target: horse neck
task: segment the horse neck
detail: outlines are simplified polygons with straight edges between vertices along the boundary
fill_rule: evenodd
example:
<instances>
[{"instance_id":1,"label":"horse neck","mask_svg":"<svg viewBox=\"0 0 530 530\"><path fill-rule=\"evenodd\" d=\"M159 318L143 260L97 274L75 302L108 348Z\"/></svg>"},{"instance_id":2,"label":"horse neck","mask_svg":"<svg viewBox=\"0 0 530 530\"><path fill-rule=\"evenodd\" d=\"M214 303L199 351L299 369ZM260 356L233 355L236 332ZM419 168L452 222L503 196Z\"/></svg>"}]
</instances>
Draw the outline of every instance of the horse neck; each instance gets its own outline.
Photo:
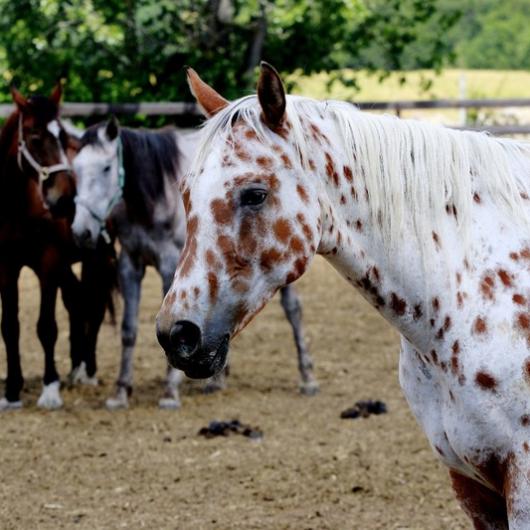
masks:
<instances>
[{"instance_id":1,"label":"horse neck","mask_svg":"<svg viewBox=\"0 0 530 530\"><path fill-rule=\"evenodd\" d=\"M313 153L315 170L313 174L320 203L321 238L318 250L372 305L406 337L413 342L427 348L431 338L425 331L426 323L437 333L444 324L444 316L436 314L440 311L440 293L448 294L444 309L454 306L457 302L456 275L465 261L465 251L449 216L443 227L443 236L434 232L428 235L431 239L424 247L413 233L412 227L406 225L398 243L391 246L384 236L382 228L373 214L373 206L376 202L369 197L363 175L356 175L348 163L351 159L337 140L335 126L322 120L315 123L317 130L310 141L309 152Z\"/></svg>"},{"instance_id":2,"label":"horse neck","mask_svg":"<svg viewBox=\"0 0 530 530\"><path fill-rule=\"evenodd\" d=\"M123 198L130 220L149 226L153 223L154 210L158 204L171 202L170 192L167 188L169 173L175 174L177 165L177 143L176 135L174 135L174 156L173 152L173 145L168 141L165 145L172 148L170 155L161 150L158 136L164 133L153 131L142 133L127 129L122 129L121 134L123 149L123 163L125 171L125 182L123 192Z\"/></svg>"}]
</instances>

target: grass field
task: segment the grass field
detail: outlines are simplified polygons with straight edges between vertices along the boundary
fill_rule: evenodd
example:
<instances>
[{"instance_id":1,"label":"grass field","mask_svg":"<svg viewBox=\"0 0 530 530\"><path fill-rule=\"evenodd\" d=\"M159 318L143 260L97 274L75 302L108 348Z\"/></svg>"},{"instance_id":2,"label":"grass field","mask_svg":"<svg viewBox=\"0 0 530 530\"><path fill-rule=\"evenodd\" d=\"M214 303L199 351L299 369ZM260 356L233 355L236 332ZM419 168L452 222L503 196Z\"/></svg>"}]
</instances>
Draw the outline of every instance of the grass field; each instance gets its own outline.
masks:
<instances>
[{"instance_id":1,"label":"grass field","mask_svg":"<svg viewBox=\"0 0 530 530\"><path fill-rule=\"evenodd\" d=\"M298 81L298 85L293 92L320 99L330 98L343 100L362 101L457 98L461 96L460 85L463 79L466 86L465 93L467 98L501 98L530 97L530 72L522 71L496 70L467 70L449 69L437 74L430 70L406 72L394 72L380 82L377 75L365 72L345 71L346 79L356 79L360 88L360 92L339 82L333 84L328 93L326 86L329 79L329 74L325 73L316 74L312 76L302 76L294 75L289 79ZM422 82L425 78L433 82L427 91L422 86ZM402 84L401 79L406 79Z\"/></svg>"},{"instance_id":2,"label":"grass field","mask_svg":"<svg viewBox=\"0 0 530 530\"><path fill-rule=\"evenodd\" d=\"M369 101L384 101L458 98L462 99L503 98L530 98L530 72L522 71L482 70L466 70L448 69L438 74L430 70L407 72L395 72L381 81L376 74L364 72L347 71L343 73L347 80L356 79L359 90L338 81L328 87L330 73L322 73L309 76L292 75L288 80L297 83L291 92L319 99L336 99L356 102ZM530 108L512 108L472 110L465 114L456 109L410 110L402 112L401 117L427 120L449 125L469 123L492 124L530 124ZM425 89L425 80L431 80L430 88Z\"/></svg>"}]
</instances>

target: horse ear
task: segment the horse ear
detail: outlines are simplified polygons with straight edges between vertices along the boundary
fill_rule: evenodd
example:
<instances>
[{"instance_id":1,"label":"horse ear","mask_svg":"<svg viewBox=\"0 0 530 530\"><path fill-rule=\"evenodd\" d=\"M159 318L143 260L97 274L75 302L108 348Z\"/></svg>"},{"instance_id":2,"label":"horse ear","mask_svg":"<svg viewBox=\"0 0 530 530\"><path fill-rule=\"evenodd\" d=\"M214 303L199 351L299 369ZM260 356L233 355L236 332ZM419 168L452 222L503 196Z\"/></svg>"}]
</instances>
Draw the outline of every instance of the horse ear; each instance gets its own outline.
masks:
<instances>
[{"instance_id":1,"label":"horse ear","mask_svg":"<svg viewBox=\"0 0 530 530\"><path fill-rule=\"evenodd\" d=\"M113 114L107 123L106 127L105 132L107 139L111 141L118 137L119 133L119 123L117 119Z\"/></svg>"},{"instance_id":2,"label":"horse ear","mask_svg":"<svg viewBox=\"0 0 530 530\"><path fill-rule=\"evenodd\" d=\"M29 105L29 103L27 99L17 90L15 86L11 86L11 92L12 98L18 109L21 112L27 109Z\"/></svg>"},{"instance_id":3,"label":"horse ear","mask_svg":"<svg viewBox=\"0 0 530 530\"><path fill-rule=\"evenodd\" d=\"M260 65L261 69L257 87L257 92L259 101L262 108L264 120L270 128L274 129L281 125L284 118L286 106L286 99L284 87L279 75L275 68L266 62L262 61Z\"/></svg>"},{"instance_id":4,"label":"horse ear","mask_svg":"<svg viewBox=\"0 0 530 530\"><path fill-rule=\"evenodd\" d=\"M59 106L62 96L63 89L62 84L59 80L55 86L52 91L50 95L49 99L58 106Z\"/></svg>"},{"instance_id":5,"label":"horse ear","mask_svg":"<svg viewBox=\"0 0 530 530\"><path fill-rule=\"evenodd\" d=\"M224 108L229 104L229 101L224 98L202 80L193 68L187 67L187 80L191 91L203 113L207 118L211 117Z\"/></svg>"},{"instance_id":6,"label":"horse ear","mask_svg":"<svg viewBox=\"0 0 530 530\"><path fill-rule=\"evenodd\" d=\"M71 135L66 133L67 138L66 139L66 147L63 147L66 153L67 158L70 163L72 163L75 157L81 148L81 141L77 138Z\"/></svg>"}]
</instances>

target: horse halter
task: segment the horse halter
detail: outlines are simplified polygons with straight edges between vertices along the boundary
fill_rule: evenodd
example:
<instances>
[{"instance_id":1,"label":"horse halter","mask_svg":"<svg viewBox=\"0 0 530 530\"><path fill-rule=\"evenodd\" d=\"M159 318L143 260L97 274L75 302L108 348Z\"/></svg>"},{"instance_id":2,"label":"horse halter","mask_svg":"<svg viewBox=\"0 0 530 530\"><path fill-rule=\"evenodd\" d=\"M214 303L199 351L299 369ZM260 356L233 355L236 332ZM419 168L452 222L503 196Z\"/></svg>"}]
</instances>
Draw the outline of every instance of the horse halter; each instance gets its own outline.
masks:
<instances>
[{"instance_id":1,"label":"horse halter","mask_svg":"<svg viewBox=\"0 0 530 530\"><path fill-rule=\"evenodd\" d=\"M39 180L39 185L42 191L42 185L52 174L63 171L71 173L72 169L70 165L67 161L66 155L59 141L58 142L59 151L64 162L48 166L43 166L36 161L29 150L23 136L22 115L20 113L18 125L18 141L17 162L21 171L23 171L22 162L23 157L37 173Z\"/></svg>"},{"instance_id":2,"label":"horse halter","mask_svg":"<svg viewBox=\"0 0 530 530\"><path fill-rule=\"evenodd\" d=\"M118 190L111 199L103 215L94 210L90 204L77 195L74 199L75 203L84 207L90 214L100 225L100 233L107 244L111 244L111 239L106 227L106 222L110 214L116 205L120 202L123 197L123 191L125 183L125 171L123 163L123 144L119 135L117 139L118 176Z\"/></svg>"}]
</instances>

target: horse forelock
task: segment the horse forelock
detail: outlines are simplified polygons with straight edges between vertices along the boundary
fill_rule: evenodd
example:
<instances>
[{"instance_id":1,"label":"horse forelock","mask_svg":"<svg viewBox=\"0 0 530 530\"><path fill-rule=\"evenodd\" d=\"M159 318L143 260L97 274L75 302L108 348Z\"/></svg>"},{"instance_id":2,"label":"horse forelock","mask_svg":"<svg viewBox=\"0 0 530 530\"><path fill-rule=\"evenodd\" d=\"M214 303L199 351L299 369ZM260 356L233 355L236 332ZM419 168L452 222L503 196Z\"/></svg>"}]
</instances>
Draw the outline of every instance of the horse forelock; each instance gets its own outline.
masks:
<instances>
[{"instance_id":1,"label":"horse forelock","mask_svg":"<svg viewBox=\"0 0 530 530\"><path fill-rule=\"evenodd\" d=\"M29 104L31 115L35 122L41 125L45 125L58 118L59 113L59 106L47 97L39 95L29 97Z\"/></svg>"},{"instance_id":2,"label":"horse forelock","mask_svg":"<svg viewBox=\"0 0 530 530\"><path fill-rule=\"evenodd\" d=\"M482 133L453 130L436 124L360 112L356 107L348 103L333 101L322 102L297 96L287 96L286 120L289 124L289 142L297 151L303 169L308 169L308 161L315 147L311 140L309 123L325 123L334 136L335 148L353 170L357 178L363 179L369 196L373 221L381 225L383 236L391 246L399 241L405 225L415 231L419 241L426 241L433 230L438 230L446 215L446 204L452 204L458 213L456 224L464 235L470 227L473 202L473 189L478 185L512 221L530 226L530 221L522 200L530 195L530 144L513 140L498 139ZM213 142L230 141L236 124L243 124L254 132L259 141L272 145L278 138L261 120L261 110L256 96L247 96L230 104L204 124L199 146L190 173L192 179L196 177L212 150Z\"/></svg>"}]
</instances>

